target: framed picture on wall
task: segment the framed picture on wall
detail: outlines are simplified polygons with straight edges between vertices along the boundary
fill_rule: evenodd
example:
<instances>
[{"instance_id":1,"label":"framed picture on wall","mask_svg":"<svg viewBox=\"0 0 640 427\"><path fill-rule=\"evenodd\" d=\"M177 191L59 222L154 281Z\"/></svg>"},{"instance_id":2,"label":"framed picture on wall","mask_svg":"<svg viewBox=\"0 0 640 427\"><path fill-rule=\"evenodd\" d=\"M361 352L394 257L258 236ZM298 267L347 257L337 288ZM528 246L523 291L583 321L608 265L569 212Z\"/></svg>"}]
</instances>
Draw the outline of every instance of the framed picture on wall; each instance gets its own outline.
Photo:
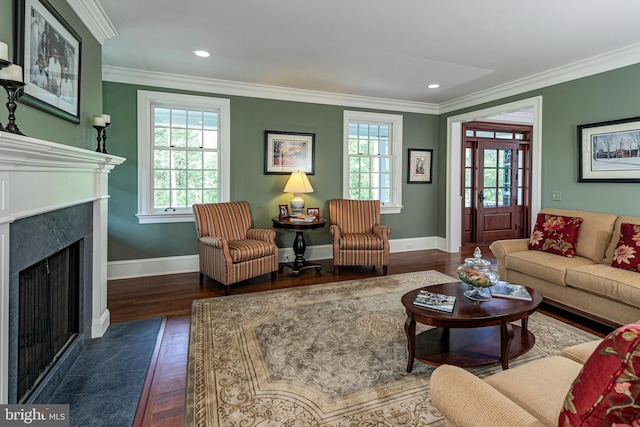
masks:
<instances>
[{"instance_id":1,"label":"framed picture on wall","mask_svg":"<svg viewBox=\"0 0 640 427\"><path fill-rule=\"evenodd\" d=\"M14 62L23 67L25 87L19 101L75 123L79 123L80 105L81 54L82 42L80 37L47 0L14 0L16 29Z\"/></svg>"},{"instance_id":2,"label":"framed picture on wall","mask_svg":"<svg viewBox=\"0 0 640 427\"><path fill-rule=\"evenodd\" d=\"M432 159L433 149L408 149L408 172L407 183L432 183Z\"/></svg>"},{"instance_id":3,"label":"framed picture on wall","mask_svg":"<svg viewBox=\"0 0 640 427\"><path fill-rule=\"evenodd\" d=\"M265 157L264 174L288 174L299 171L310 175L314 175L315 165L315 134L309 133L302 133L271 131L265 131Z\"/></svg>"},{"instance_id":4,"label":"framed picture on wall","mask_svg":"<svg viewBox=\"0 0 640 427\"><path fill-rule=\"evenodd\" d=\"M635 183L640 182L640 117L584 125L578 126L578 151L579 159L578 182L604 182Z\"/></svg>"}]
</instances>

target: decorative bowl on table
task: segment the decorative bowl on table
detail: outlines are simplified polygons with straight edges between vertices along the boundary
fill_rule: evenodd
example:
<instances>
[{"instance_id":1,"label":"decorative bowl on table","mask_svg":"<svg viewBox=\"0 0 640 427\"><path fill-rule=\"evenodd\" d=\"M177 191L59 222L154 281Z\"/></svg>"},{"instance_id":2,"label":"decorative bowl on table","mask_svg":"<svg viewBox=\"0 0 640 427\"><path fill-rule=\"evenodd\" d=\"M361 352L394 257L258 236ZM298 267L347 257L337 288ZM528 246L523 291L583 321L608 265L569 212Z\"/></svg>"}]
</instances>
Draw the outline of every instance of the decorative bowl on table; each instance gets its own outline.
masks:
<instances>
[{"instance_id":1,"label":"decorative bowl on table","mask_svg":"<svg viewBox=\"0 0 640 427\"><path fill-rule=\"evenodd\" d=\"M491 262L482 258L482 252L477 246L474 251L474 258L466 258L464 263L457 268L457 274L459 279L464 283L470 285L472 289L464 292L465 297L477 301L487 301L491 299L491 295L488 288L496 284L499 280L499 276L496 270L492 267Z\"/></svg>"}]
</instances>

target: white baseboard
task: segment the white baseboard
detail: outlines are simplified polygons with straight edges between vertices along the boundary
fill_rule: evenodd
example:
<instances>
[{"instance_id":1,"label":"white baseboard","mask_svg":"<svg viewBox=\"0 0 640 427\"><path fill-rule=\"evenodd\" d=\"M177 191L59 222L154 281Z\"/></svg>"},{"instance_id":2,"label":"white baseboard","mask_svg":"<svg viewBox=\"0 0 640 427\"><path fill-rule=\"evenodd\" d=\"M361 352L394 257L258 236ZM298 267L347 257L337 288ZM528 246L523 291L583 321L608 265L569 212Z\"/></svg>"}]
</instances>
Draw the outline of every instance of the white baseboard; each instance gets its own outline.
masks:
<instances>
[{"instance_id":1,"label":"white baseboard","mask_svg":"<svg viewBox=\"0 0 640 427\"><path fill-rule=\"evenodd\" d=\"M192 272L197 272L199 268L198 255L182 256L118 261L110 261L107 265L107 279L111 280ZM446 239L439 237L423 237L419 238L395 239L390 240L390 253L435 249L446 251L447 246ZM306 247L305 258L309 260L332 259L332 245L316 245ZM292 261L295 257L292 248L280 248L280 262Z\"/></svg>"}]
</instances>

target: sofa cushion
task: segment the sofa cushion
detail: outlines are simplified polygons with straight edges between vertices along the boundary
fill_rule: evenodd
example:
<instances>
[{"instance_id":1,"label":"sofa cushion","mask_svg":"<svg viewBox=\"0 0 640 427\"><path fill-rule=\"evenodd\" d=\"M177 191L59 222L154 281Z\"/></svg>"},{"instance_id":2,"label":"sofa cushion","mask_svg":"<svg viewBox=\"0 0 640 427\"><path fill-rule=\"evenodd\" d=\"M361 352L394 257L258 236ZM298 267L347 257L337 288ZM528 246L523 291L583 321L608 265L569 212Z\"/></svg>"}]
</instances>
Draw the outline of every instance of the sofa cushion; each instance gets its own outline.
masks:
<instances>
[{"instance_id":1,"label":"sofa cushion","mask_svg":"<svg viewBox=\"0 0 640 427\"><path fill-rule=\"evenodd\" d=\"M576 256L588 258L597 263L601 262L611 238L611 234L615 223L618 216L613 214L598 213L581 211L554 209L543 209L540 213L547 213L555 215L570 216L576 216L583 219L576 245Z\"/></svg>"},{"instance_id":2,"label":"sofa cushion","mask_svg":"<svg viewBox=\"0 0 640 427\"><path fill-rule=\"evenodd\" d=\"M638 418L638 406L640 402L640 322L620 327L605 338L584 365L580 373L575 379L566 397L557 424L562 427L593 426L636 425Z\"/></svg>"},{"instance_id":3,"label":"sofa cushion","mask_svg":"<svg viewBox=\"0 0 640 427\"><path fill-rule=\"evenodd\" d=\"M640 224L640 217L624 216L619 216L615 222L609 244L604 257L602 263L610 265L612 261L613 257L613 253L619 241L620 235L621 225L624 223Z\"/></svg>"},{"instance_id":4,"label":"sofa cushion","mask_svg":"<svg viewBox=\"0 0 640 427\"><path fill-rule=\"evenodd\" d=\"M509 253L505 258L505 264L507 269L517 271L524 274L551 282L561 286L565 286L566 273L567 269L587 265L594 265L594 262L589 259L580 257L568 258L557 255L539 251L527 251Z\"/></svg>"},{"instance_id":5,"label":"sofa cushion","mask_svg":"<svg viewBox=\"0 0 640 427\"><path fill-rule=\"evenodd\" d=\"M640 272L640 224L622 223L620 231L620 239L614 251L611 265L614 267L633 271Z\"/></svg>"},{"instance_id":6,"label":"sofa cushion","mask_svg":"<svg viewBox=\"0 0 640 427\"><path fill-rule=\"evenodd\" d=\"M501 393L509 398L546 425L555 425L562 407L563 400L583 365L562 356L550 356L499 372L486 378L485 381Z\"/></svg>"},{"instance_id":7,"label":"sofa cushion","mask_svg":"<svg viewBox=\"0 0 640 427\"><path fill-rule=\"evenodd\" d=\"M566 285L578 289L610 299L628 304L632 306L640 308L640 273L624 270L601 264L594 264L568 268L566 274Z\"/></svg>"},{"instance_id":8,"label":"sofa cushion","mask_svg":"<svg viewBox=\"0 0 640 427\"><path fill-rule=\"evenodd\" d=\"M584 364L599 345L603 341L599 339L597 340L591 341L574 345L566 348L561 351L561 356L569 358L581 364Z\"/></svg>"},{"instance_id":9,"label":"sofa cushion","mask_svg":"<svg viewBox=\"0 0 640 427\"><path fill-rule=\"evenodd\" d=\"M568 257L574 257L580 226L584 220L579 217L559 216L548 214L539 213L533 230L531 234L529 245L529 249L538 250Z\"/></svg>"}]
</instances>

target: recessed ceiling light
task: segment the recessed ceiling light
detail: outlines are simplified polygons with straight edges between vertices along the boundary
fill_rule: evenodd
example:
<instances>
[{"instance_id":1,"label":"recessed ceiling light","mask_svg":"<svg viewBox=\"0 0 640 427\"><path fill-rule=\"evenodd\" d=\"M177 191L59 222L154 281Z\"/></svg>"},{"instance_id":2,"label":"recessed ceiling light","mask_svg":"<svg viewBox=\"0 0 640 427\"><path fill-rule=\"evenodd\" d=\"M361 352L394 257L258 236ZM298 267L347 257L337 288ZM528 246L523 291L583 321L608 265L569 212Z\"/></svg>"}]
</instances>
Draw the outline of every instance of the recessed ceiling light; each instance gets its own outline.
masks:
<instances>
[{"instance_id":1,"label":"recessed ceiling light","mask_svg":"<svg viewBox=\"0 0 640 427\"><path fill-rule=\"evenodd\" d=\"M210 56L210 53L206 51L202 50L194 50L193 53L198 56L201 57L205 58Z\"/></svg>"},{"instance_id":2,"label":"recessed ceiling light","mask_svg":"<svg viewBox=\"0 0 640 427\"><path fill-rule=\"evenodd\" d=\"M430 89L435 89L440 87L440 84L434 83L433 84L429 84L427 87Z\"/></svg>"}]
</instances>

